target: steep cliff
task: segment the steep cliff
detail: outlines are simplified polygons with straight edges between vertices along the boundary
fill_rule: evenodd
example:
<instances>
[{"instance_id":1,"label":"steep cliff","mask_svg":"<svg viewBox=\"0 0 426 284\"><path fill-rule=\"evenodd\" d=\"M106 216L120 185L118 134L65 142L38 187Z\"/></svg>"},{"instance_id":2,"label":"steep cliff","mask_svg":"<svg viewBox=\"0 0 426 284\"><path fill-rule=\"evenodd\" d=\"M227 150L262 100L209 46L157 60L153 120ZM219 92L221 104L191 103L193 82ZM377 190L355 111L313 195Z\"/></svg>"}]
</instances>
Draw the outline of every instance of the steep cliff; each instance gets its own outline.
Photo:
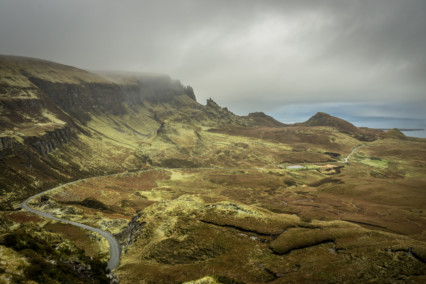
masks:
<instances>
[{"instance_id":1,"label":"steep cliff","mask_svg":"<svg viewBox=\"0 0 426 284\"><path fill-rule=\"evenodd\" d=\"M133 171L153 167L227 167L243 163L254 163L259 166L270 164L278 154L285 161L289 155L281 152L269 158L263 154L268 150L251 151L249 145L238 143L239 135L290 143L303 143L311 141L322 147L319 151L332 150L325 147L344 150L346 146L337 145L326 135L322 132L314 134L294 131L263 113L254 113L247 116L239 116L220 106L212 99L207 100L206 106L197 102L192 88L165 75L124 73L91 73L77 68L41 60L27 58L0 56L0 190L2 194L0 205L4 208L15 208L25 197L59 183L86 177L126 171ZM359 139L369 139L365 132L345 121L320 113L302 125L307 126L321 125L334 127ZM218 132L234 135L236 140L232 143L221 141L223 137ZM324 154L305 154L311 158ZM212 128L226 131L208 131Z\"/></svg>"},{"instance_id":2,"label":"steep cliff","mask_svg":"<svg viewBox=\"0 0 426 284\"><path fill-rule=\"evenodd\" d=\"M1 204L5 208L9 208L27 196L54 184L83 177L116 172L141 169L153 165L167 165L170 159L162 153L166 150L173 161L180 161L179 164L199 164L191 160L203 146L199 133L200 127L227 124L245 125L255 123L251 119L239 117L209 100L205 106L197 103L193 89L165 75L108 73L95 74L73 67L37 59L8 56L0 56L0 183L2 194Z\"/></svg>"},{"instance_id":3,"label":"steep cliff","mask_svg":"<svg viewBox=\"0 0 426 284\"><path fill-rule=\"evenodd\" d=\"M5 137L0 137L0 154L1 152L1 151L13 148L13 145L14 143L12 138L7 136L3 136Z\"/></svg>"},{"instance_id":4,"label":"steep cliff","mask_svg":"<svg viewBox=\"0 0 426 284\"><path fill-rule=\"evenodd\" d=\"M121 88L123 96L122 101L133 104L142 104L146 101L153 103L169 102L177 96L185 94L195 102L196 100L192 87L182 85L180 81L176 80L172 80L169 76L160 74L115 72L100 72L99 74L103 77L117 84Z\"/></svg>"},{"instance_id":5,"label":"steep cliff","mask_svg":"<svg viewBox=\"0 0 426 284\"><path fill-rule=\"evenodd\" d=\"M79 84L72 84L56 82L53 82L34 77L28 78L47 96L46 100L49 100L74 119L77 119L79 122L84 123L90 120L90 115L104 114L119 115L125 114L126 111L122 104L122 95L119 86L109 82L98 83L82 82Z\"/></svg>"},{"instance_id":6,"label":"steep cliff","mask_svg":"<svg viewBox=\"0 0 426 284\"><path fill-rule=\"evenodd\" d=\"M75 137L75 133L68 127L62 128L57 128L52 131L46 132L46 134L39 136L34 136L26 138L26 142L36 149L38 153L44 156L48 154L64 144L68 143L71 139Z\"/></svg>"}]
</instances>

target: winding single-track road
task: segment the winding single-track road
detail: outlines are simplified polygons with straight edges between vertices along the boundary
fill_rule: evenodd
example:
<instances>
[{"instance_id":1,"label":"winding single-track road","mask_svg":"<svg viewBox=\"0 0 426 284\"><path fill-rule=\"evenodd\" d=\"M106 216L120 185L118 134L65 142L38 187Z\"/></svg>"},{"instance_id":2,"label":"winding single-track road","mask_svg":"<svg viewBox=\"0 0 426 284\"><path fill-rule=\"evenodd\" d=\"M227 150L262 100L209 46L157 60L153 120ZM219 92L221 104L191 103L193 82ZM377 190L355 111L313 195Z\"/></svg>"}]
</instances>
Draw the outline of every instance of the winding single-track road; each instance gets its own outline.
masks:
<instances>
[{"instance_id":1,"label":"winding single-track road","mask_svg":"<svg viewBox=\"0 0 426 284\"><path fill-rule=\"evenodd\" d=\"M32 208L28 206L28 202L33 199L49 192L60 188L69 185L85 180L81 179L55 187L32 196L27 199L20 204L21 208L38 215L49 219L69 224L88 230L98 233L104 237L108 241L110 246L109 250L110 254L110 258L107 265L107 269L112 270L118 266L120 261L121 250L120 246L118 242L111 233L102 230L98 228L92 227L87 225L64 219L58 218L49 213L40 211ZM344 158L343 162L347 163L352 154L358 149L363 146L359 145L360 146L355 147L348 156Z\"/></svg>"},{"instance_id":2,"label":"winding single-track road","mask_svg":"<svg viewBox=\"0 0 426 284\"><path fill-rule=\"evenodd\" d=\"M346 157L345 158L343 162L346 163L348 163L348 161L352 154L354 154L356 150L363 146L364 145L358 145L357 147L353 148L353 149L350 154Z\"/></svg>"},{"instance_id":3,"label":"winding single-track road","mask_svg":"<svg viewBox=\"0 0 426 284\"><path fill-rule=\"evenodd\" d=\"M346 157L339 161L329 162L301 162L299 163L286 166L287 169L295 169L304 168L306 167L300 164L316 164L314 165L323 164L335 164L342 163L347 164L350 158L357 150L366 145L359 145L355 147L352 150Z\"/></svg>"},{"instance_id":4,"label":"winding single-track road","mask_svg":"<svg viewBox=\"0 0 426 284\"><path fill-rule=\"evenodd\" d=\"M24 209L30 212L49 219L69 224L88 230L98 233L104 237L108 241L110 246L109 248L110 258L107 265L107 269L112 270L118 266L120 261L121 250L120 246L118 242L111 233L102 230L98 228L92 227L87 225L64 219L58 218L49 213L40 211L32 208L28 206L28 202L33 199L40 196L64 186L76 183L82 180L79 180L65 184L59 186L42 192L32 196L27 199L19 205Z\"/></svg>"}]
</instances>

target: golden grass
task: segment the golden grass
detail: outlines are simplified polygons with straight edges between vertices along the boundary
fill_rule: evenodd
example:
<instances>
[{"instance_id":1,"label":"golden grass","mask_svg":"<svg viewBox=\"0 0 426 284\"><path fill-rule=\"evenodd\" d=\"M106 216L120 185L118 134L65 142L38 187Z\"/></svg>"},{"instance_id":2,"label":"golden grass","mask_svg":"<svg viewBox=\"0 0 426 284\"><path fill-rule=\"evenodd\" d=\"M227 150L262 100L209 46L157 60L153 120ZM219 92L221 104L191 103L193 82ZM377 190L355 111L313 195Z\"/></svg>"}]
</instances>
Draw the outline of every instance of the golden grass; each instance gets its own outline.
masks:
<instances>
[{"instance_id":1,"label":"golden grass","mask_svg":"<svg viewBox=\"0 0 426 284\"><path fill-rule=\"evenodd\" d=\"M44 80L56 83L80 84L81 82L96 83L109 83L108 81L92 73L73 67L42 60L36 59L18 57L8 56L0 56L0 83L10 85L8 86L27 87L33 87L32 83L27 79L28 75L31 76L37 77ZM27 74L23 75L21 70L25 70Z\"/></svg>"},{"instance_id":2,"label":"golden grass","mask_svg":"<svg viewBox=\"0 0 426 284\"><path fill-rule=\"evenodd\" d=\"M135 201L142 196L152 204L141 208L139 222L146 223L135 243L125 248L121 265L116 272L126 284L142 279L153 282L188 281L210 275L217 275L250 283L261 283L277 279L298 282L308 279L314 281L348 281L352 279L370 280L375 278L390 281L402 273L407 275L407 281L424 270L425 245L421 238L422 233L411 229L423 223L423 211L408 211L403 207L395 207L403 199L382 193L380 187L375 189L370 184L388 184L382 188L389 191L389 185L394 184L395 194L404 187L393 180L373 178L364 172L370 166L354 161L337 176L344 183L321 183L317 188L305 185L326 178L316 170L297 172L275 169L188 169L156 170L95 179L81 185L67 188L55 197L68 196L91 195L111 204L120 204L119 200ZM407 184L415 187L418 181L402 179L405 183L406 190L400 193L409 202L419 198L417 190L407 191ZM418 240L382 231L395 231L395 227ZM114 198L103 197L105 190L118 193ZM362 227L356 224L340 221L346 219L363 223ZM289 186L284 183L284 179L292 179L295 185ZM376 267L385 266L386 274L382 274ZM97 217L120 218L104 213ZM420 200L413 207L423 208ZM409 218L413 224L407 223L404 218ZM360 169L364 169L363 173L354 173ZM359 174L363 175L364 180L360 180ZM405 215L400 214L405 209Z\"/></svg>"},{"instance_id":3,"label":"golden grass","mask_svg":"<svg viewBox=\"0 0 426 284\"><path fill-rule=\"evenodd\" d=\"M270 246L273 251L279 254L284 254L288 253L293 250L306 248L324 243L331 242L338 242L342 239L349 238L357 238L360 234L365 233L365 230L348 226L349 227L343 228L319 228L315 229L297 228L292 228L283 233L276 239L270 243Z\"/></svg>"},{"instance_id":4,"label":"golden grass","mask_svg":"<svg viewBox=\"0 0 426 284\"><path fill-rule=\"evenodd\" d=\"M24 257L17 252L10 248L0 245L0 282L5 283L11 282L13 275L18 275L22 277L24 270L29 264L25 257Z\"/></svg>"},{"instance_id":5,"label":"golden grass","mask_svg":"<svg viewBox=\"0 0 426 284\"><path fill-rule=\"evenodd\" d=\"M86 255L93 257L99 257L104 258L108 253L107 247L101 245L96 241L94 237L89 237L90 233L86 230L67 224L50 222L44 226L47 231L58 234L69 240L79 248L84 250Z\"/></svg>"},{"instance_id":6,"label":"golden grass","mask_svg":"<svg viewBox=\"0 0 426 284\"><path fill-rule=\"evenodd\" d=\"M210 275L217 275L250 283L290 281L299 282L306 280L344 282L352 279L393 281L404 272L411 281L418 270L424 272L424 264L418 259L424 259L426 234L424 189L426 177L424 170L424 143L407 141L379 140L362 147L342 170L328 177L315 166L303 171L292 171L278 167L282 163L321 161L328 159L324 152L333 149L344 157L359 141L329 129L298 128L287 130L288 139L276 129L265 128L261 137L258 129L251 132L226 134L208 131L207 127L185 126L179 114L169 119L158 134L160 124L151 117L148 108L155 108L160 114L169 112L173 106L147 106L142 115L126 126L125 122L139 115L131 113L125 118L114 117L114 124L106 117L96 117L88 125L93 137L80 137L88 147L83 155L79 154L79 144L68 144L64 152L52 155L64 165L72 163L81 165L82 170L88 171L101 165L110 170L137 170L147 166L139 158L147 155L154 166L183 165L187 162L202 168L196 169L162 169L94 179L61 189L52 196L59 202L80 201L90 197L108 205L111 211L101 211L73 204L78 214L72 217L117 233L138 212L140 222L146 225L134 234L138 236L135 242L125 247L121 265L117 271L123 281L130 283L141 280L156 282L187 281ZM314 137L325 134L329 138L306 144L298 140L310 135ZM409 237L404 237L386 232L400 233ZM352 224L341 220L359 223Z\"/></svg>"}]
</instances>

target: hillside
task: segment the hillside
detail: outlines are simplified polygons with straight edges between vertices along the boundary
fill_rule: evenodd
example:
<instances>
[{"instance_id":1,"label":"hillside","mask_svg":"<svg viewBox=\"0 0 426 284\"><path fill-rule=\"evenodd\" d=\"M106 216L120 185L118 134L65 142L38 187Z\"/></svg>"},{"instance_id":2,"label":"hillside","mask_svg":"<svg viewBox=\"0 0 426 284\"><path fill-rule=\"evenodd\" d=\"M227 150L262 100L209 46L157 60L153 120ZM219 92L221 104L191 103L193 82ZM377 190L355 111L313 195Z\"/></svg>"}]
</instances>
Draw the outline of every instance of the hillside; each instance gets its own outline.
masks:
<instances>
[{"instance_id":1,"label":"hillside","mask_svg":"<svg viewBox=\"0 0 426 284\"><path fill-rule=\"evenodd\" d=\"M205 106L196 102L193 90L164 75L143 75L114 81L80 69L51 62L28 58L0 56L0 104L1 114L0 139L2 163L0 167L1 174L2 206L8 206L9 202L14 200L18 201L27 196L59 182L104 173L139 169L161 161L154 161L145 154L142 148L152 142L165 141L174 146L173 135L184 131L188 143L195 143L198 138L196 128L202 125L235 124L256 123L247 119L240 118L211 101ZM169 130L176 124L185 125Z\"/></svg>"},{"instance_id":2,"label":"hillside","mask_svg":"<svg viewBox=\"0 0 426 284\"><path fill-rule=\"evenodd\" d=\"M376 135L377 135L381 132L373 129L363 128L359 128L349 122L337 117L332 116L326 113L319 112L313 116L305 122L296 124L296 125L307 126L319 126L332 127L338 130L343 133L348 134L362 141L372 141L376 139Z\"/></svg>"},{"instance_id":3,"label":"hillside","mask_svg":"<svg viewBox=\"0 0 426 284\"><path fill-rule=\"evenodd\" d=\"M313 116L305 122L301 124L308 126L327 126L334 127L341 131L347 132L348 133L357 132L358 128L352 124L344 120L330 115L326 113L320 112L319 112Z\"/></svg>"},{"instance_id":4,"label":"hillside","mask_svg":"<svg viewBox=\"0 0 426 284\"><path fill-rule=\"evenodd\" d=\"M380 133L380 137L388 138L401 139L403 140L408 138L401 132L401 131L395 128L396 129L391 129L386 131L382 133Z\"/></svg>"},{"instance_id":5,"label":"hillside","mask_svg":"<svg viewBox=\"0 0 426 284\"><path fill-rule=\"evenodd\" d=\"M255 112L253 113L249 113L248 117L256 121L258 125L273 127L276 127L285 126L285 124L278 121L262 112Z\"/></svg>"},{"instance_id":6,"label":"hillside","mask_svg":"<svg viewBox=\"0 0 426 284\"><path fill-rule=\"evenodd\" d=\"M204 105L197 102L194 89L166 75L116 72L90 72L73 67L31 58L0 56L0 282L73 283L117 283L118 276L121 283L180 283L206 278L216 283L385 282L424 282L426 273L426 198L423 190L426 185L426 140L406 137L396 130L384 131L354 127L351 123L324 113L318 113L305 122L286 125L261 112L239 117L210 98ZM112 234L121 245L120 265L111 274L105 270L108 257L108 243L96 233L30 213L20 208L20 203L28 197L51 188L52 190L30 200L29 206L52 216L100 229ZM76 182L53 188L71 181Z\"/></svg>"},{"instance_id":7,"label":"hillside","mask_svg":"<svg viewBox=\"0 0 426 284\"><path fill-rule=\"evenodd\" d=\"M16 207L21 199L58 183L83 177L159 166L174 167L250 164L264 165L286 161L328 161L329 157L325 152L346 152L355 142L329 144L331 132L317 131L313 138L309 131L287 128L283 131L285 125L262 113L253 113L241 118L209 99L205 106L197 102L193 89L165 75L104 72L99 75L73 67L36 59L16 57L0 56L0 107L2 111L0 133L1 156L3 162L0 166L2 198L1 207L6 208ZM293 155L291 148L266 148L269 155L258 155L266 149L258 143L252 147L227 145L222 138L208 129L220 129L224 127L237 127L228 134L245 135L251 137L294 144L293 148L306 149L306 143L318 143L318 149L312 149L308 155ZM216 159L228 151L230 147L237 150L233 156L225 154L224 158Z\"/></svg>"}]
</instances>

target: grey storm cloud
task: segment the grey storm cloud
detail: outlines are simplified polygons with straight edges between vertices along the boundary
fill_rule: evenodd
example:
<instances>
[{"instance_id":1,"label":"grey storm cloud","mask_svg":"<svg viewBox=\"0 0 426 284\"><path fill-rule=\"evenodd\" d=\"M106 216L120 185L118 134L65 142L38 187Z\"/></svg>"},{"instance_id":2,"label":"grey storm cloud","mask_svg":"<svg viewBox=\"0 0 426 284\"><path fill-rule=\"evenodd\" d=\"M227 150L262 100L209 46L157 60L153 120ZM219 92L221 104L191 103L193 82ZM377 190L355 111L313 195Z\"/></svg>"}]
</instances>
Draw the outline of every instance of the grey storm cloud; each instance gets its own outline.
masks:
<instances>
[{"instance_id":1,"label":"grey storm cloud","mask_svg":"<svg viewBox=\"0 0 426 284\"><path fill-rule=\"evenodd\" d=\"M426 106L426 0L413 0L265 1L239 0L229 1L183 0L179 1L81 0L30 0L0 0L0 53L36 57L94 70L119 70L164 73L193 86L200 101L210 97L238 113L253 111L275 112L283 105L311 104L331 102L380 105L382 101Z\"/></svg>"}]
</instances>

